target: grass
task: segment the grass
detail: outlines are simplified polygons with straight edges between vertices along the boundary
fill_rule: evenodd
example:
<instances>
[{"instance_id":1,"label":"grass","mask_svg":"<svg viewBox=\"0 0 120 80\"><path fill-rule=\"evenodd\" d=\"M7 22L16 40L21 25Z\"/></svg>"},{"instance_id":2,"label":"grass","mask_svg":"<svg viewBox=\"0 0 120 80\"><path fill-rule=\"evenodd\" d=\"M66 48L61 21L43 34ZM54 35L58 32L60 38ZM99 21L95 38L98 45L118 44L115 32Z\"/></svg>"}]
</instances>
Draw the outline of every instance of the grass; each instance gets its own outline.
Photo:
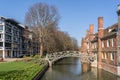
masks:
<instances>
[{"instance_id":1,"label":"grass","mask_svg":"<svg viewBox=\"0 0 120 80\"><path fill-rule=\"evenodd\" d=\"M39 60L32 60L28 61L24 60L26 61L20 61L12 62L0 63L0 80L32 80L37 73L42 70L46 63L46 62Z\"/></svg>"}]
</instances>

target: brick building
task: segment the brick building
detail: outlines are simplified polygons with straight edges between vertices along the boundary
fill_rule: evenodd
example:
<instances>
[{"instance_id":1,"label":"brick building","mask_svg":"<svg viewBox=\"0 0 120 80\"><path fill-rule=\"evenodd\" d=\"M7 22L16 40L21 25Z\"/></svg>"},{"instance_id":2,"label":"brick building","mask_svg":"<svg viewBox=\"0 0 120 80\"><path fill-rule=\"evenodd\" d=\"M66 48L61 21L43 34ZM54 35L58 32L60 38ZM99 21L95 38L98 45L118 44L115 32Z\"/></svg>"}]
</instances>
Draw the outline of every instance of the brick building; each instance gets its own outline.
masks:
<instances>
[{"instance_id":1,"label":"brick building","mask_svg":"<svg viewBox=\"0 0 120 80\"><path fill-rule=\"evenodd\" d=\"M118 18L118 23L114 24L113 25L108 27L109 28L104 29L104 22L103 17L99 17L98 20L98 32L96 33L94 33L94 26L95 25L91 24L89 29L89 33L86 33L86 34L85 38L82 38L81 47L81 52L86 52L84 53L88 52L89 55L96 54L97 54L97 67L100 68L101 68L112 73L116 74L120 76L120 5L118 5L118 12L117 10Z\"/></svg>"}]
</instances>

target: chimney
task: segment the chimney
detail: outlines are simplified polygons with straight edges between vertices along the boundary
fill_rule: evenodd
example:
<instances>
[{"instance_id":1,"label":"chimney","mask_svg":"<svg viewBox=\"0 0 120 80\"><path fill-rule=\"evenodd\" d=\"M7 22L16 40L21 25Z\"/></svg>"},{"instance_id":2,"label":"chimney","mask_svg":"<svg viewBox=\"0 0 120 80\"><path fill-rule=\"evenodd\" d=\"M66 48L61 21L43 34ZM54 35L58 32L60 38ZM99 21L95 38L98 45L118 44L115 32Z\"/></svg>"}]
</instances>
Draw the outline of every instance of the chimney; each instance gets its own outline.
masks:
<instances>
[{"instance_id":1,"label":"chimney","mask_svg":"<svg viewBox=\"0 0 120 80\"><path fill-rule=\"evenodd\" d=\"M90 34L94 34L94 25L92 24L90 24Z\"/></svg>"},{"instance_id":2,"label":"chimney","mask_svg":"<svg viewBox=\"0 0 120 80\"><path fill-rule=\"evenodd\" d=\"M101 62L102 52L101 53L102 47L102 43L101 38L104 34L104 30L103 25L104 21L103 23L103 17L98 17L98 68L99 68L103 67L101 66Z\"/></svg>"},{"instance_id":3,"label":"chimney","mask_svg":"<svg viewBox=\"0 0 120 80\"><path fill-rule=\"evenodd\" d=\"M103 17L98 17L98 30L104 29L103 28Z\"/></svg>"},{"instance_id":4,"label":"chimney","mask_svg":"<svg viewBox=\"0 0 120 80\"><path fill-rule=\"evenodd\" d=\"M89 37L89 54L91 57L92 53L92 45L91 41L93 40L94 36L94 25L92 24L90 24L90 29L89 27L90 32Z\"/></svg>"}]
</instances>

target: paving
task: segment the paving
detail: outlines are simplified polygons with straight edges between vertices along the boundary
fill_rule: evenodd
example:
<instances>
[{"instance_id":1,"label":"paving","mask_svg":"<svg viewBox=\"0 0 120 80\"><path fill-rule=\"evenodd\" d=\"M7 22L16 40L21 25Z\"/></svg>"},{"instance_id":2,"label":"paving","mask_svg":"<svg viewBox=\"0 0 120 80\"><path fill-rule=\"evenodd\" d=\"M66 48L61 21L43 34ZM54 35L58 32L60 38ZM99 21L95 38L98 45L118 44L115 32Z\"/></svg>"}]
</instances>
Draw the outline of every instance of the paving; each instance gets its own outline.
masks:
<instances>
[{"instance_id":1,"label":"paving","mask_svg":"<svg viewBox=\"0 0 120 80\"><path fill-rule=\"evenodd\" d=\"M5 62L10 62L22 60L22 58L6 58L2 61Z\"/></svg>"}]
</instances>

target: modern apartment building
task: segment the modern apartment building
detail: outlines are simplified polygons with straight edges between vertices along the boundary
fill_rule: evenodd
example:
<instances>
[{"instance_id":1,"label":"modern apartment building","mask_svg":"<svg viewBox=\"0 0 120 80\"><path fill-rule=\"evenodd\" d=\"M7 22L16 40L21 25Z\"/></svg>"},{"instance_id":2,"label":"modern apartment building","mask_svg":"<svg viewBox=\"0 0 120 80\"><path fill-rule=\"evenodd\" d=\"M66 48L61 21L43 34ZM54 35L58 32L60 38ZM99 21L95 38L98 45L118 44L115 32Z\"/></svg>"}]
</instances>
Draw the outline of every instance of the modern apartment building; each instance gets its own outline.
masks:
<instances>
[{"instance_id":1,"label":"modern apartment building","mask_svg":"<svg viewBox=\"0 0 120 80\"><path fill-rule=\"evenodd\" d=\"M100 68L101 68L112 73L116 74L120 76L120 6L119 4L117 13L118 15L118 23L112 24L114 25L107 27L109 28L104 29L104 22L103 17L99 17L98 20L98 32L96 33L94 33L94 26L95 25L91 24L89 30L86 31L86 35L82 40L81 47L84 47L82 48L81 48L81 52L82 52L90 54L88 55L97 54L97 67Z\"/></svg>"},{"instance_id":2,"label":"modern apartment building","mask_svg":"<svg viewBox=\"0 0 120 80\"><path fill-rule=\"evenodd\" d=\"M25 26L22 25L18 22L13 19L6 18L2 17L0 17L0 57L4 59L5 58L10 58L19 57L25 55L35 54L39 52L39 48L38 44L39 46L38 42L33 41L32 38L32 32L28 30ZM34 49L35 47L35 51Z\"/></svg>"}]
</instances>

